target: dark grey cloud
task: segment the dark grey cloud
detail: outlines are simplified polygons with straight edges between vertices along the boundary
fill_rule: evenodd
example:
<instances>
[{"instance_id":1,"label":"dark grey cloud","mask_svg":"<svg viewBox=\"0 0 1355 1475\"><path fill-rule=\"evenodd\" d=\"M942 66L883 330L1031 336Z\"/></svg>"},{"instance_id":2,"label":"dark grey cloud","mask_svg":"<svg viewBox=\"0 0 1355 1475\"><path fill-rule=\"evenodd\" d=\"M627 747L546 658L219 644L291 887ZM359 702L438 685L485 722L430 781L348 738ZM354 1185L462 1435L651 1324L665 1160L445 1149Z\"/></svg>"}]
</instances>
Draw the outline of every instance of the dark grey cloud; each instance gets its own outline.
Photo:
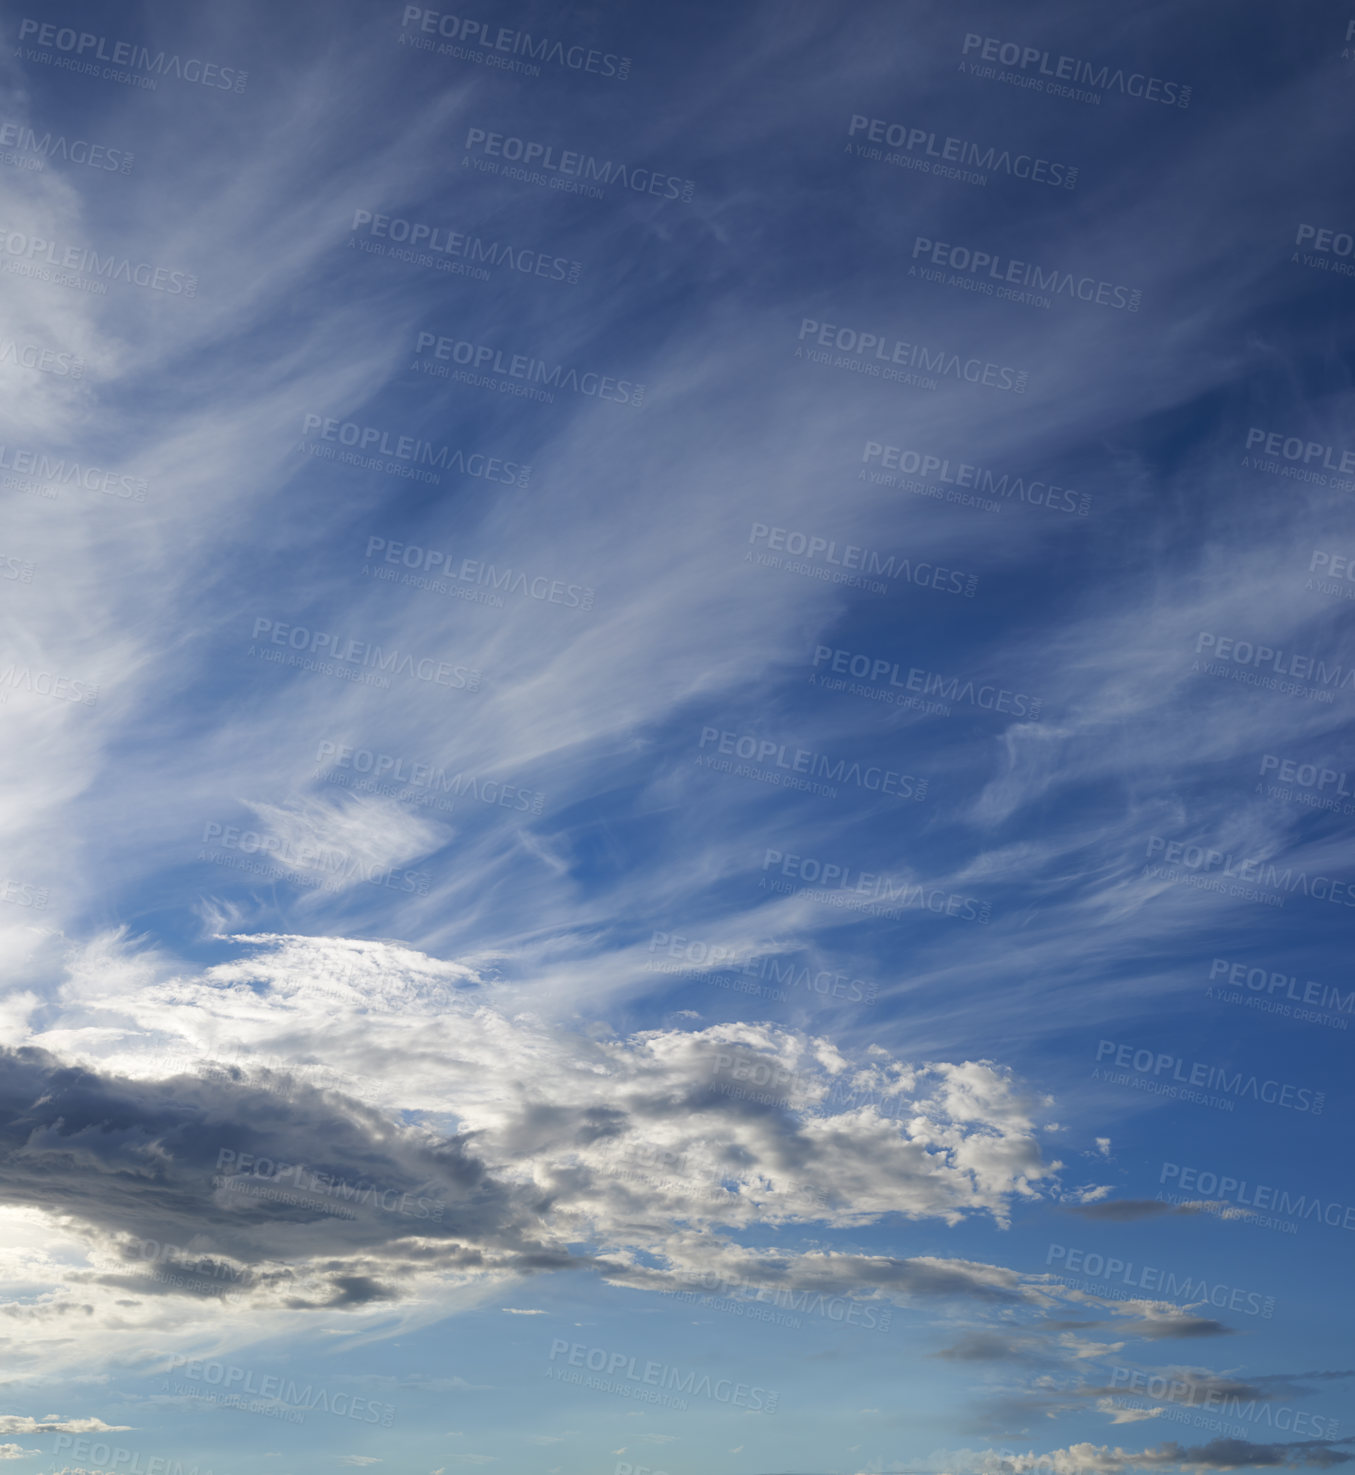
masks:
<instances>
[{"instance_id":1,"label":"dark grey cloud","mask_svg":"<svg viewBox=\"0 0 1355 1475\"><path fill-rule=\"evenodd\" d=\"M725 1286L754 1286L801 1295L940 1299L955 1298L1002 1308L1039 1305L1035 1293L1021 1282L1014 1271L981 1262L920 1257L913 1259L847 1254L800 1254L792 1256L759 1256L735 1246L703 1240L693 1244L691 1256L675 1256L671 1268L664 1269L624 1262L598 1261L608 1281L649 1289L671 1291L709 1290L712 1276Z\"/></svg>"},{"instance_id":2,"label":"dark grey cloud","mask_svg":"<svg viewBox=\"0 0 1355 1475\"><path fill-rule=\"evenodd\" d=\"M285 1291L294 1279L289 1264L333 1257L324 1306L355 1306L399 1295L388 1274L351 1271L354 1257L407 1262L430 1269L505 1266L528 1270L572 1263L539 1237L536 1194L497 1181L464 1139L405 1128L376 1109L335 1093L299 1084L287 1098L232 1078L181 1075L165 1081L133 1080L64 1064L48 1052L28 1048L0 1053L0 1197L67 1216L99 1238L119 1244L128 1272L79 1272L75 1278L150 1295ZM311 1295L289 1296L292 1306L317 1305ZM253 1160L245 1171L229 1171L244 1155Z\"/></svg>"},{"instance_id":3,"label":"dark grey cloud","mask_svg":"<svg viewBox=\"0 0 1355 1475\"><path fill-rule=\"evenodd\" d=\"M1128 1320L1120 1320L1113 1324L1103 1319L1093 1320L1050 1320L1043 1323L1046 1331L1114 1330L1118 1336L1131 1335L1151 1339L1191 1338L1195 1337L1234 1334L1236 1329L1214 1319L1186 1315L1174 1316L1157 1316L1147 1314Z\"/></svg>"},{"instance_id":4,"label":"dark grey cloud","mask_svg":"<svg viewBox=\"0 0 1355 1475\"><path fill-rule=\"evenodd\" d=\"M1174 1444L1163 1446L1163 1457L1153 1462L1158 1465L1173 1463L1224 1469L1287 1466L1307 1466L1323 1468L1350 1462L1355 1455L1338 1447L1351 1440L1315 1440L1290 1442L1282 1444L1262 1444L1242 1439L1222 1437L1202 1445L1185 1448Z\"/></svg>"},{"instance_id":5,"label":"dark grey cloud","mask_svg":"<svg viewBox=\"0 0 1355 1475\"><path fill-rule=\"evenodd\" d=\"M1165 1376L1181 1390L1175 1399L1161 1398L1159 1402L1179 1402L1199 1407L1217 1405L1220 1401L1261 1402L1285 1401L1312 1395L1317 1391L1313 1384L1348 1379L1355 1376L1352 1371L1322 1371L1297 1374L1283 1373L1256 1375L1244 1378L1187 1368L1152 1368L1145 1371ZM1083 1386L1076 1391L1083 1397L1123 1395L1128 1391L1124 1386Z\"/></svg>"},{"instance_id":6,"label":"dark grey cloud","mask_svg":"<svg viewBox=\"0 0 1355 1475\"><path fill-rule=\"evenodd\" d=\"M958 1338L954 1344L931 1355L941 1360L959 1362L986 1362L1025 1361L1030 1359L1030 1345L1028 1339L1007 1336L997 1332L973 1332Z\"/></svg>"},{"instance_id":7,"label":"dark grey cloud","mask_svg":"<svg viewBox=\"0 0 1355 1475\"><path fill-rule=\"evenodd\" d=\"M1183 1316L1158 1318L1146 1317L1131 1324L1137 1335L1151 1339L1184 1339L1235 1334L1236 1329L1212 1318Z\"/></svg>"}]
</instances>

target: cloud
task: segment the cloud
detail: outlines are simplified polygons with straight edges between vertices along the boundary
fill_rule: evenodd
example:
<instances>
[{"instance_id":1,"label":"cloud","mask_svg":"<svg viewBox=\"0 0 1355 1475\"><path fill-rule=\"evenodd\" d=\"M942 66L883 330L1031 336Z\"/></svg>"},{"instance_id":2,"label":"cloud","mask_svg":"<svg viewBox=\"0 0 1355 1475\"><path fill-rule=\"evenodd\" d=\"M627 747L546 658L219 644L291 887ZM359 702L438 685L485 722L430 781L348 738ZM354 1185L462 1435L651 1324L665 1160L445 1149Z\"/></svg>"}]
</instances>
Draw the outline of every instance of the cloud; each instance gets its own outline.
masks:
<instances>
[{"instance_id":1,"label":"cloud","mask_svg":"<svg viewBox=\"0 0 1355 1475\"><path fill-rule=\"evenodd\" d=\"M1183 1307L1172 1302L1147 1298L1110 1299L1070 1289L1063 1293L1068 1301L1096 1307L1112 1317L1127 1320L1128 1324L1118 1328L1121 1333L1151 1340L1168 1340L1230 1335L1236 1329L1217 1319L1194 1314L1194 1304Z\"/></svg>"},{"instance_id":2,"label":"cloud","mask_svg":"<svg viewBox=\"0 0 1355 1475\"><path fill-rule=\"evenodd\" d=\"M1183 1339L1231 1334L1236 1330L1215 1319L1178 1314L1169 1316L1144 1318L1137 1325L1138 1334L1151 1339Z\"/></svg>"},{"instance_id":3,"label":"cloud","mask_svg":"<svg viewBox=\"0 0 1355 1475\"><path fill-rule=\"evenodd\" d=\"M942 1360L961 1362L993 1362L1026 1360L1034 1343L1029 1339L1017 1338L992 1332L970 1333L959 1339L955 1345L943 1349L932 1355Z\"/></svg>"},{"instance_id":4,"label":"cloud","mask_svg":"<svg viewBox=\"0 0 1355 1475\"><path fill-rule=\"evenodd\" d=\"M1190 1216L1221 1209L1221 1217L1245 1217L1248 1212L1222 1202L1206 1201L1176 1205L1157 1200L1111 1200L1101 1202L1066 1205L1067 1211L1094 1220L1108 1222L1130 1222L1164 1216Z\"/></svg>"},{"instance_id":5,"label":"cloud","mask_svg":"<svg viewBox=\"0 0 1355 1475\"><path fill-rule=\"evenodd\" d=\"M737 1247L737 1236L756 1225L868 1225L888 1215L955 1223L976 1215L1007 1224L1014 1203L1037 1200L1058 1182L1038 1139L1048 1104L994 1061L902 1063L878 1052L855 1064L823 1038L772 1024L728 1024L597 1037L550 1027L527 1011L508 1012L470 967L442 963L400 945L287 936L236 939L244 955L193 976L113 941L102 945L117 991L83 960L72 970L65 1005L8 1060L0 1091L0 1144L14 1213L60 1217L82 1250L55 1299L12 1309L32 1337L73 1297L144 1325L178 1315L175 1301L212 1297L256 1328L304 1313L331 1318L396 1308L401 1316L432 1315L448 1294L489 1295L503 1282L553 1270L596 1270L613 1283L658 1290L690 1286L713 1266L732 1279L757 1275L791 1290L900 1298L951 1296L1036 1307L1045 1291L1000 1268L959 1261L793 1254L781 1264Z\"/></svg>"},{"instance_id":6,"label":"cloud","mask_svg":"<svg viewBox=\"0 0 1355 1475\"><path fill-rule=\"evenodd\" d=\"M245 801L260 823L259 854L285 868L306 884L341 890L398 868L407 868L415 860L448 842L446 828L419 816L394 801L341 792L337 794L298 798L285 805Z\"/></svg>"},{"instance_id":7,"label":"cloud","mask_svg":"<svg viewBox=\"0 0 1355 1475\"><path fill-rule=\"evenodd\" d=\"M135 1426L111 1425L97 1418L89 1417L72 1419L59 1416L50 1416L40 1419L19 1415L0 1415L0 1435L37 1433L41 1432L74 1433L119 1432L127 1430Z\"/></svg>"},{"instance_id":8,"label":"cloud","mask_svg":"<svg viewBox=\"0 0 1355 1475\"><path fill-rule=\"evenodd\" d=\"M49 1011L0 1084L0 1146L12 1184L11 1208L37 1224L59 1211L74 1266L59 1271L37 1227L31 1259L54 1298L14 1310L29 1336L57 1337L64 1304L90 1305L96 1321L155 1326L177 1324L180 1303L209 1299L231 1309L234 1335L245 1339L308 1317L318 1328L394 1312L393 1329L480 1303L542 1272L589 1273L636 1291L760 1295L801 1310L841 1298L916 1307L950 1302L985 1317L1019 1313L1021 1329L978 1324L936 1355L944 1362L1078 1364L1135 1338L1157 1341L1227 1334L1227 1324L1165 1301L1113 1301L997 1265L942 1256L886 1257L791 1243L775 1251L742 1246L746 1231L769 1224L800 1232L874 1224L889 1216L954 1224L975 1217L1006 1225L1015 1205L1060 1196L1059 1165L1046 1159L1040 1139L1052 1104L993 1060L901 1062L876 1045L854 1060L823 1037L765 1022L651 1029L624 1035L553 1028L471 968L391 943L273 934L227 940L237 956L193 974L117 938L74 960L60 1010ZM499 1305L504 1315L545 1315L541 1308Z\"/></svg>"},{"instance_id":9,"label":"cloud","mask_svg":"<svg viewBox=\"0 0 1355 1475\"><path fill-rule=\"evenodd\" d=\"M884 402L788 360L802 312L1010 357L1031 350L1031 321L953 293L900 291L898 253L855 253L839 278L762 246L800 239L801 173L842 93L910 96L921 120L942 115L930 26L952 27L943 6L904 53L799 13L756 42L758 15L720 38L686 102L637 120L631 143L758 183L760 289L743 291L746 200L713 196L676 225L653 209L588 212L548 191L459 188L467 218L610 264L637 238L668 249L569 298L455 291L403 268L361 279L337 263L351 207L413 209L490 79L408 85L379 18L298 59L225 132L188 122L115 210L47 175L15 183L10 223L64 241L143 221L205 284L191 314L131 313L5 276L8 320L87 354L90 379L29 393L6 377L6 444L30 434L93 461L113 447L158 490L135 521L110 506L14 507L16 543L60 576L29 589L33 650L103 682L99 706L50 716L15 694L0 777L15 817L14 866L54 884L47 936L0 936L24 988L3 1001L16 1087L0 1090L0 1157L16 1194L0 1220L0 1268L26 1289L5 1307L10 1352L58 1362L320 1328L379 1332L520 1296L538 1273L593 1276L643 1295L725 1281L803 1301L840 1296L942 1314L958 1372L1040 1360L1081 1365L1122 1338L1171 1343L1224 1334L1223 1321L1149 1301L1113 1306L984 1259L982 1235L1066 1194L1105 1223L1237 1208L1093 1202L1050 1158L1048 1038L1125 1001L1122 960L1138 963L1137 1003L1179 988L1175 948L1199 945L1203 899L1233 936L1231 902L1148 885L1132 864L1146 824L1190 825L1266 855L1333 853L1213 780L1263 750L1317 753L1324 713L1185 674L1195 629L1250 629L1298 651L1322 623L1273 584L1331 512L1292 485L1278 517L1237 496L1224 425L1160 474L1125 420L1229 402L1253 313L1279 318L1292 293L1234 207L1262 140L1296 136L1313 155L1338 137L1330 84L1251 89L1245 116L1218 104L1190 113L1191 145L1129 160L1037 226L1046 259L1135 271L1147 294L1141 339L1075 308L1039 324L1040 369L1027 396L978 408L968 385ZM845 590L739 561L752 520L981 568L987 588L1055 587L1059 606L1018 620L881 619L878 651L1045 692L1048 721L944 720L803 700L806 653L858 624ZM1114 555L1067 588L1057 513L1009 504L985 522L843 477L886 420L891 438L1094 488ZM494 395L425 408L406 383L409 338L448 310L465 336L635 374L654 389L643 416L592 403L524 420ZM904 847L895 812L817 802L695 769L694 739L705 722L747 723L837 756L906 751L944 797ZM295 452L308 412L389 423L392 434L466 435L535 462L532 496L395 495ZM752 957L873 964L891 1009L827 1023L824 999L717 995L711 968L650 1011L646 943L655 928L697 930ZM761 845L882 871L907 852L909 883L971 885L996 901L989 928L918 913L889 934L804 896L753 891ZM596 611L477 606L359 576L368 530L598 586ZM259 615L485 667L480 692L369 690L243 654ZM545 795L543 811L456 796L455 829L405 799L342 792L316 776L317 740ZM918 176L897 192L877 172L860 185L883 241L911 228L972 242L974 202ZM95 916L183 918L196 913L214 934L193 949L215 967L89 934ZM197 858L205 821L254 826L267 843L258 872ZM1103 1110L1064 1100L1068 1157L1109 1142ZM1272 210L1311 203L1311 175L1275 168ZM700 283L679 312L653 312L655 281ZM525 88L514 129L564 126ZM397 891L373 878L419 865L429 885ZM1182 200L1209 230L1179 252ZM1049 22L1075 52L1081 21L1071 11ZM946 1257L946 1228L963 1228L963 1258ZM62 977L67 938L91 945ZM1330 425L1349 424L1347 396L1332 396ZM754 86L764 65L798 85ZM993 242L1025 249L999 216Z\"/></svg>"},{"instance_id":10,"label":"cloud","mask_svg":"<svg viewBox=\"0 0 1355 1475\"><path fill-rule=\"evenodd\" d=\"M978 1427L996 1436L1018 1427L1026 1429L1034 1418L1051 1418L1092 1409L1115 1425L1162 1417L1168 1406L1196 1409L1219 1419L1263 1418L1267 1427L1304 1429L1303 1416L1291 1414L1288 1426L1271 1409L1276 1404L1309 1396L1325 1384L1355 1376L1347 1370L1245 1375L1195 1366L1138 1364L1124 1353L1125 1342L1104 1341L1069 1344L1068 1323L1053 1314L1023 1327L1020 1334L1025 1343L1008 1361L1039 1363L1043 1338L1053 1343L1043 1354L1047 1364L1062 1362L1054 1378L1043 1368L1021 1388L1009 1383L982 1405ZM1143 1328L1143 1304L1105 1302L1091 1298L1103 1314L1124 1316L1115 1329L1150 1342L1155 1339L1151 1328ZM1322 1416L1313 1416L1311 1432L1333 1437L1338 1425ZM1075 1371L1078 1362L1096 1372ZM1069 1291L1066 1299L1075 1301L1077 1293ZM1012 1332L1000 1328L1003 1335L1015 1339Z\"/></svg>"},{"instance_id":11,"label":"cloud","mask_svg":"<svg viewBox=\"0 0 1355 1475\"><path fill-rule=\"evenodd\" d=\"M970 1453L959 1467L981 1475L1091 1475L1112 1475L1125 1469L1202 1471L1219 1469L1328 1467L1355 1459L1339 1446L1351 1443L1352 1439L1296 1441L1284 1444L1261 1444L1234 1438L1219 1438L1194 1447L1171 1442L1136 1452L1117 1447L1081 1443L1044 1453L1000 1454L986 1451Z\"/></svg>"},{"instance_id":12,"label":"cloud","mask_svg":"<svg viewBox=\"0 0 1355 1475\"><path fill-rule=\"evenodd\" d=\"M1340 1370L1255 1375L1245 1378L1231 1373L1219 1373L1206 1368L1169 1365L1152 1369L1153 1380L1162 1384L1162 1392L1150 1394L1155 1401L1211 1409L1236 1407L1241 1403L1269 1402L1305 1397L1317 1390L1311 1385L1355 1378L1355 1372ZM1080 1390L1085 1394L1125 1394L1131 1390L1124 1386Z\"/></svg>"},{"instance_id":13,"label":"cloud","mask_svg":"<svg viewBox=\"0 0 1355 1475\"><path fill-rule=\"evenodd\" d=\"M1095 1406L1097 1410L1110 1416L1111 1425L1121 1425L1159 1417L1163 1411L1159 1408L1128 1408L1117 1405L1112 1398L1107 1397L1098 1399Z\"/></svg>"}]
</instances>

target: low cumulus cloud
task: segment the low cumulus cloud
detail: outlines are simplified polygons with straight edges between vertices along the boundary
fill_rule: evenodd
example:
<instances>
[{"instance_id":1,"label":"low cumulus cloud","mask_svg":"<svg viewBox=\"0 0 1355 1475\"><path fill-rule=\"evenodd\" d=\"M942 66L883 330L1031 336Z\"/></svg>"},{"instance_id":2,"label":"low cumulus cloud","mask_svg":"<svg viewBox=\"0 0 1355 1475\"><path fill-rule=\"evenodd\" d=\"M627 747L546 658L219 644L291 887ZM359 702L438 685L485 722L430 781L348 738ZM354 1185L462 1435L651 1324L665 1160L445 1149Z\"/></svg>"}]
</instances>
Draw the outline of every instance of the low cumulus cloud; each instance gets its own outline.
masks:
<instances>
[{"instance_id":1,"label":"low cumulus cloud","mask_svg":"<svg viewBox=\"0 0 1355 1475\"><path fill-rule=\"evenodd\" d=\"M1042 1279L972 1262L803 1252L772 1256L738 1247L740 1234L764 1226L867 1225L889 1215L954 1224L974 1215L1006 1225L1014 1206L1052 1191L1060 1171L1041 1146L1046 1102L995 1061L899 1062L876 1050L853 1062L823 1038L766 1023L652 1030L625 1036L574 1034L500 1005L472 969L439 963L398 945L273 936L237 939L245 955L198 975L178 976L111 940L73 963L62 1008L6 1058L0 1090L0 1151L10 1212L65 1225L84 1255L58 1275L54 1297L8 1310L30 1332L87 1305L96 1326L111 1320L110 1297L139 1308L209 1296L233 1313L347 1312L426 1299L440 1286L489 1287L547 1270L588 1269L640 1290L694 1287L711 1274L816 1294L917 1300L945 1296L1040 1311L1050 1295Z\"/></svg>"},{"instance_id":2,"label":"low cumulus cloud","mask_svg":"<svg viewBox=\"0 0 1355 1475\"><path fill-rule=\"evenodd\" d=\"M1060 1284L1055 1277L960 1257L875 1255L825 1247L823 1229L864 1227L889 1217L954 1225L971 1218L1006 1226L1019 1205L1060 1200L1062 1165L1045 1152L1052 1103L995 1060L903 1061L874 1046L855 1059L818 1035L761 1022L644 1030L629 1035L562 1029L511 1003L513 997L466 964L441 962L400 944L268 934L234 939L234 959L188 974L114 936L74 955L59 1003L6 1059L0 1087L0 1163L7 1181L12 1264L49 1293L5 1309L15 1341L57 1347L72 1316L85 1318L94 1343L182 1328L184 1312L212 1304L222 1336L238 1340L372 1314L397 1327L483 1303L542 1273L581 1272L636 1291L712 1294L832 1315L848 1302L964 1311L969 1323L932 1355L944 1362L1038 1373L1082 1367L1128 1344L1225 1336L1232 1328L1189 1307L1152 1299L1112 1300ZM742 1243L770 1227L802 1235L772 1249ZM1110 1386L1062 1396L1083 1407ZM540 1312L501 1301L506 1315Z\"/></svg>"},{"instance_id":3,"label":"low cumulus cloud","mask_svg":"<svg viewBox=\"0 0 1355 1475\"><path fill-rule=\"evenodd\" d=\"M1221 1438L1190 1447L1171 1441L1139 1451L1083 1442L1043 1453L1029 1452L1022 1454L974 1451L951 1457L951 1469L969 1475L1114 1475L1125 1470L1167 1470L1200 1471L1272 1467L1324 1468L1349 1462L1354 1456L1342 1447L1351 1443L1352 1439L1295 1441L1281 1444L1264 1444L1236 1438Z\"/></svg>"}]
</instances>

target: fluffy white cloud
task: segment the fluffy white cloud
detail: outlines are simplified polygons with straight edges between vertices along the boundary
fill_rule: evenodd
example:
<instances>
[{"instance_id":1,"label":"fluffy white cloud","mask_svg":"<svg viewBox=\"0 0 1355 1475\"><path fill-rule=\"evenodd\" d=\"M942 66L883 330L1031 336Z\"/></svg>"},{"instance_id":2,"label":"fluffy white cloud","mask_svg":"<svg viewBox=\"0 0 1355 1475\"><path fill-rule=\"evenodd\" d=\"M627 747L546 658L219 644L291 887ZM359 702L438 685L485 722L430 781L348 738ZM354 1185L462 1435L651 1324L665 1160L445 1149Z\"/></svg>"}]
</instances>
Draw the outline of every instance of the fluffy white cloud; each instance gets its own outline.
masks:
<instances>
[{"instance_id":1,"label":"fluffy white cloud","mask_svg":"<svg viewBox=\"0 0 1355 1475\"><path fill-rule=\"evenodd\" d=\"M273 935L236 939L242 956L192 975L115 937L75 956L60 1000L6 1072L2 1145L11 1182L7 1270L42 1295L8 1307L9 1322L30 1338L55 1335L76 1305L90 1307L94 1326L182 1331L206 1296L244 1336L308 1311L324 1318L375 1309L416 1316L444 1312L458 1295L476 1300L525 1275L592 1263L615 1283L656 1290L697 1286L702 1275L846 1295L911 1298L938 1294L1038 1307L1050 1299L1042 1280L974 1263L792 1252L779 1258L739 1249L738 1234L759 1224L860 1226L890 1214L955 1223L974 1214L1005 1224L1013 1203L1051 1190L1059 1168L1042 1154L1040 1118L1046 1106L995 1062L899 1062L876 1050L855 1065L827 1040L766 1023L641 1031L628 1037L569 1029L514 1006L513 991L484 985L474 971L392 943ZM582 1241L598 1247L589 1261L569 1249Z\"/></svg>"}]
</instances>

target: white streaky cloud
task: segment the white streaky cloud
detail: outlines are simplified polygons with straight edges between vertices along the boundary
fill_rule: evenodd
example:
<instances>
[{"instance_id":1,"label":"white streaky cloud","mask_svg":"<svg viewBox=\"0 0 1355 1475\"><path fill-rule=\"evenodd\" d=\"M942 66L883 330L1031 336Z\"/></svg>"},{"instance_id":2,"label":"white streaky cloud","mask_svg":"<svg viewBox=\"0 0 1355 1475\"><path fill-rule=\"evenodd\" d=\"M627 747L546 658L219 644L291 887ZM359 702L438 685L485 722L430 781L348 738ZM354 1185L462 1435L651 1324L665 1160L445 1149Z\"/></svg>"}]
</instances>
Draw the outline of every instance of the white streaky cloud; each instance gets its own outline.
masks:
<instances>
[{"instance_id":1,"label":"white streaky cloud","mask_svg":"<svg viewBox=\"0 0 1355 1475\"><path fill-rule=\"evenodd\" d=\"M72 1418L56 1415L35 1419L30 1416L7 1414L0 1416L0 1435L27 1434L47 1432L62 1433L82 1433L121 1432L133 1427L128 1425L112 1425L93 1417Z\"/></svg>"},{"instance_id":2,"label":"white streaky cloud","mask_svg":"<svg viewBox=\"0 0 1355 1475\"><path fill-rule=\"evenodd\" d=\"M391 801L341 793L337 795L301 798L285 806L245 800L258 819L262 833L257 854L290 870L309 885L341 890L403 867L449 841L448 830Z\"/></svg>"},{"instance_id":3,"label":"white streaky cloud","mask_svg":"<svg viewBox=\"0 0 1355 1475\"><path fill-rule=\"evenodd\" d=\"M1126 1424L1159 1417L1163 1413L1163 1408L1122 1408L1110 1398L1097 1399L1096 1406L1098 1411L1108 1414L1112 1425Z\"/></svg>"},{"instance_id":4,"label":"white streaky cloud","mask_svg":"<svg viewBox=\"0 0 1355 1475\"><path fill-rule=\"evenodd\" d=\"M1335 373L1315 398L1311 360L1334 363L1323 279L1281 260L1286 232L1338 193L1301 163L1347 149L1345 65L1285 66L1237 106L1222 82L1187 115L1160 108L1095 170L1103 111L955 80L956 17L944 6L899 20L877 5L847 29L804 8L727 17L680 98L664 89L671 55L640 58L623 131L598 93L573 122L560 94L393 46L391 15L301 15L296 49L223 9L173 19L217 55L266 55L232 112L65 75L58 105L140 135L136 173L89 188L60 168L6 172L8 231L158 261L198 278L191 301L114 283L106 298L19 274L19 247L0 252L0 441L57 465L29 488L5 481L6 542L36 573L0 586L0 825L4 825L0 1264L0 1350L19 1389L157 1371L175 1354L280 1344L309 1366L474 1312L492 1337L534 1333L556 1281L606 1282L606 1296L671 1326L667 1294L765 1301L829 1318L845 1302L947 1327L935 1371L991 1373L993 1430L1039 1415L1131 1424L1154 1413L1106 1407L1104 1360L1233 1331L1205 1304L1108 1300L984 1258L994 1234L1047 1213L1102 1207L1144 1166L1110 1142L1147 1143L1178 1103L1088 1085L1075 1041L1181 1019L1202 990L1202 945L1249 947L1274 914L1143 872L1148 834L1344 878L1350 847L1337 818L1256 791L1261 753L1348 768L1344 709L1198 671L1201 631L1337 660L1350 608L1304 586L1307 559L1349 525L1344 495L1239 467L1250 407L1342 448L1355 396ZM906 97L910 119L1043 150L1071 132L1086 168L1077 192L968 187L831 155L848 115ZM690 211L635 197L611 208L456 168L456 143L471 122L689 168L699 187ZM1044 314L915 279L919 233L1141 286L1141 316L1066 301ZM805 318L1032 368L1021 396L945 380L935 392L898 391L798 358ZM577 289L501 274L483 283L356 251L356 211L406 215L584 261ZM538 406L410 369L420 331L644 381L643 410L567 395ZM795 792L698 764L722 732L926 776L927 804ZM978 1475L1064 1475L1339 1462L1346 1452L1214 1442L1133 1452L1093 1444L954 1467ZM1085 493L1087 517L1007 501L990 515L914 495L868 459L880 441ZM917 586L859 591L762 560L770 525L978 576L976 601ZM867 661L1041 696L1040 715L964 706L946 716L815 685L823 650L858 648ZM527 486L447 472L437 486L331 458L334 423L531 464ZM1031 40L1097 57L1112 35L1072 10L1027 16ZM6 120L42 126L49 88L10 48ZM1230 1235L1251 1209L1201 1202L1144 1231ZM850 868L852 888L778 887L771 853ZM459 688L333 657L344 645L478 676ZM891 917L846 905L863 875L934 898ZM811 994L800 970L870 984L871 1006ZM805 230L804 161L843 191ZM65 474L75 464L124 475L142 494L112 496ZM16 342L83 363L78 377L16 363ZM1165 11L1148 28L1161 56L1199 39ZM667 974L658 936L697 939L700 959ZM32 676L79 682L91 700L54 701ZM584 0L568 26L625 29ZM530 592L542 582L589 593L571 607ZM1226 1387L1231 1373L1177 1371L1190 1389ZM1114 34L1124 62L1143 36L1133 15ZM452 1375L420 1393L487 1391Z\"/></svg>"}]
</instances>

